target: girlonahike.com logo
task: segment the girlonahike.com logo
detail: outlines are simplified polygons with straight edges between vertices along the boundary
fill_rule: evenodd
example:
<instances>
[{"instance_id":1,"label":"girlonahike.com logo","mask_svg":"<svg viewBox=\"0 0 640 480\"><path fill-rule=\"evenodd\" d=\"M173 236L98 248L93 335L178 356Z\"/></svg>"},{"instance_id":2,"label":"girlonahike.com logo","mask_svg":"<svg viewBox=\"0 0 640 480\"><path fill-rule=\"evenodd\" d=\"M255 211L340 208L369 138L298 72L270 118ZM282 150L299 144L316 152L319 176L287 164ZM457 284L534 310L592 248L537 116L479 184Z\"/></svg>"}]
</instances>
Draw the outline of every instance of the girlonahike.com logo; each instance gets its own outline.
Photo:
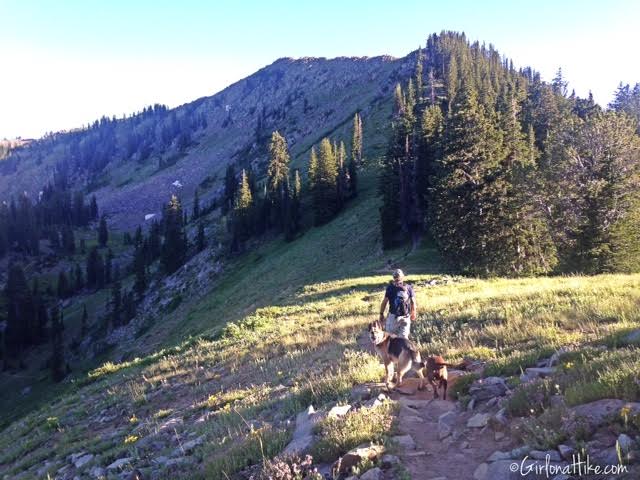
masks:
<instances>
[{"instance_id":1,"label":"girlonahike.com logo","mask_svg":"<svg viewBox=\"0 0 640 480\"><path fill-rule=\"evenodd\" d=\"M558 475L580 476L593 475L619 475L627 472L629 468L625 465L619 464L604 465L591 463L589 455L582 456L579 454L572 456L572 461L567 464L552 463L549 453L547 454L544 463L531 459L526 455L520 462L512 462L509 467L510 471L514 473L518 472L523 478L529 475L544 476L551 478Z\"/></svg>"}]
</instances>

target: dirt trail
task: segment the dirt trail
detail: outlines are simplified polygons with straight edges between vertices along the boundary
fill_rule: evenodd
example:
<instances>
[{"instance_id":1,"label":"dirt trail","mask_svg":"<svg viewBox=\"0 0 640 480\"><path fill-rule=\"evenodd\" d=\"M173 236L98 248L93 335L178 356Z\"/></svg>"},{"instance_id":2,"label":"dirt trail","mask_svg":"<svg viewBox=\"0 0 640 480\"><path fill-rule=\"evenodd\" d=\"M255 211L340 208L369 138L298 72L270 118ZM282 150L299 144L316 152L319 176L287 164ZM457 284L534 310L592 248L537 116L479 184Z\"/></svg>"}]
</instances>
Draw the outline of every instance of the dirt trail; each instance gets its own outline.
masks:
<instances>
[{"instance_id":1,"label":"dirt trail","mask_svg":"<svg viewBox=\"0 0 640 480\"><path fill-rule=\"evenodd\" d=\"M476 413L457 410L456 403L450 400L433 400L432 390L428 386L426 390L407 395L393 392L392 397L401 403L399 427L401 435L411 435L416 445L415 450L407 449L402 450L399 456L414 480L471 480L477 467L486 461L489 456L497 450L508 451L514 446L507 435L497 442L495 432L490 427L476 428L467 428L467 420ZM453 412L455 420L452 425L452 434L442 440L439 439L438 418L448 412ZM417 383L417 379L406 379L407 384Z\"/></svg>"},{"instance_id":2,"label":"dirt trail","mask_svg":"<svg viewBox=\"0 0 640 480\"><path fill-rule=\"evenodd\" d=\"M474 473L480 464L485 463L489 456L496 451L508 451L516 446L508 434L497 433L490 427L467 427L467 421L482 410L467 411L461 408L460 404L451 399L433 399L433 392L430 386L421 391L417 390L418 378L406 378L402 387L391 393L390 397L400 403L401 407L399 415L399 435L410 435L415 443L415 449L401 448L398 455L414 480L474 480ZM451 434L440 440L439 417L448 412L452 412ZM366 334L361 334L356 341L360 347L374 354L374 350ZM461 372L450 372L449 383L449 392L456 380Z\"/></svg>"}]
</instances>

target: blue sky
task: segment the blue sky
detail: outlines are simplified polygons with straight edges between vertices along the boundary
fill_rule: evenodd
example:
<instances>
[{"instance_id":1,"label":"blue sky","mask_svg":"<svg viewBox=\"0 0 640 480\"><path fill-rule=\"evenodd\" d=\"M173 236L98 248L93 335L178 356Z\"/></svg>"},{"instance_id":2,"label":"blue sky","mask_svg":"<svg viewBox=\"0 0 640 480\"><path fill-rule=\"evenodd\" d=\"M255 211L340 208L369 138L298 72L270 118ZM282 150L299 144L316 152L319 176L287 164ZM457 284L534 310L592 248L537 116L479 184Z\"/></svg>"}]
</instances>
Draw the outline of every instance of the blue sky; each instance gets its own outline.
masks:
<instances>
[{"instance_id":1,"label":"blue sky","mask_svg":"<svg viewBox=\"0 0 640 480\"><path fill-rule=\"evenodd\" d=\"M518 66L532 65L547 79L561 66L571 88L584 97L591 88L598 103L607 104L619 82L640 83L640 64L635 53L639 43L640 2L630 0L536 1L371 1L170 1L100 0L70 1L0 0L0 137L38 137L46 132L82 126L104 114L121 116L156 102L174 106L214 93L283 56L373 56L383 54L402 56L424 44L428 34L445 30L465 31L470 39L492 43Z\"/></svg>"}]
</instances>

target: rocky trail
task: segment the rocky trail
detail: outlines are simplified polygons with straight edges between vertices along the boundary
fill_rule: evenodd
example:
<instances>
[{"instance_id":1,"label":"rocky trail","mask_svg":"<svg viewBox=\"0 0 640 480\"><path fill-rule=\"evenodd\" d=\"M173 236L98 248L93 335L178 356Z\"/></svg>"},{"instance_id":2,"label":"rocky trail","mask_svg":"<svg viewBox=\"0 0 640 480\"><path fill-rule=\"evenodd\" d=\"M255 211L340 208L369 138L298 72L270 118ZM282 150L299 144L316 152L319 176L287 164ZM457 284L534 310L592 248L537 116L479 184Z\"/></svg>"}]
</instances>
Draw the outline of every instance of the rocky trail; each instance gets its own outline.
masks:
<instances>
[{"instance_id":1,"label":"rocky trail","mask_svg":"<svg viewBox=\"0 0 640 480\"><path fill-rule=\"evenodd\" d=\"M512 450L513 442L510 437L500 430L495 430L488 424L493 415L489 413L477 413L459 409L459 404L450 400L432 399L432 392L429 387L412 395L395 393L391 396L400 403L399 423L401 452L400 459L414 480L437 480L472 479L476 470L480 476L484 467L479 467L496 451ZM407 383L417 383L417 379L408 379Z\"/></svg>"}]
</instances>

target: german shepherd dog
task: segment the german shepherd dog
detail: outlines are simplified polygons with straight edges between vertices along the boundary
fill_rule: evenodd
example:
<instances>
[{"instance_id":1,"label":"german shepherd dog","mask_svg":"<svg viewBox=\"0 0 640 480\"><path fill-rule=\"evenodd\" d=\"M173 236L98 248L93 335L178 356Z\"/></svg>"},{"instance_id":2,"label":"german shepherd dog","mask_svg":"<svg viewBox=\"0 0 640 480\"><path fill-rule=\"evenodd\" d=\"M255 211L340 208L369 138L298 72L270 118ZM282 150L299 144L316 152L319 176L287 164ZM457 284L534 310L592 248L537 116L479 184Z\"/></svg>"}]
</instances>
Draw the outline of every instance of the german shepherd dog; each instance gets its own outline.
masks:
<instances>
[{"instance_id":1,"label":"german shepherd dog","mask_svg":"<svg viewBox=\"0 0 640 480\"><path fill-rule=\"evenodd\" d=\"M424 365L419 352L414 344L409 340L389 333L384 330L380 321L370 322L368 328L371 340L375 347L376 351L384 363L386 375L386 387L391 390L392 378L395 370L397 377L397 386L401 385L405 374L412 369L416 372L420 380L419 388L421 391L424 387L424 376L422 372Z\"/></svg>"},{"instance_id":2,"label":"german shepherd dog","mask_svg":"<svg viewBox=\"0 0 640 480\"><path fill-rule=\"evenodd\" d=\"M438 398L438 387L444 387L443 397L446 401L448 379L447 381L448 375L447 366L449 366L441 356L429 356L424 363L426 372L426 378L433 388L434 398ZM437 380L439 384L435 384Z\"/></svg>"}]
</instances>

